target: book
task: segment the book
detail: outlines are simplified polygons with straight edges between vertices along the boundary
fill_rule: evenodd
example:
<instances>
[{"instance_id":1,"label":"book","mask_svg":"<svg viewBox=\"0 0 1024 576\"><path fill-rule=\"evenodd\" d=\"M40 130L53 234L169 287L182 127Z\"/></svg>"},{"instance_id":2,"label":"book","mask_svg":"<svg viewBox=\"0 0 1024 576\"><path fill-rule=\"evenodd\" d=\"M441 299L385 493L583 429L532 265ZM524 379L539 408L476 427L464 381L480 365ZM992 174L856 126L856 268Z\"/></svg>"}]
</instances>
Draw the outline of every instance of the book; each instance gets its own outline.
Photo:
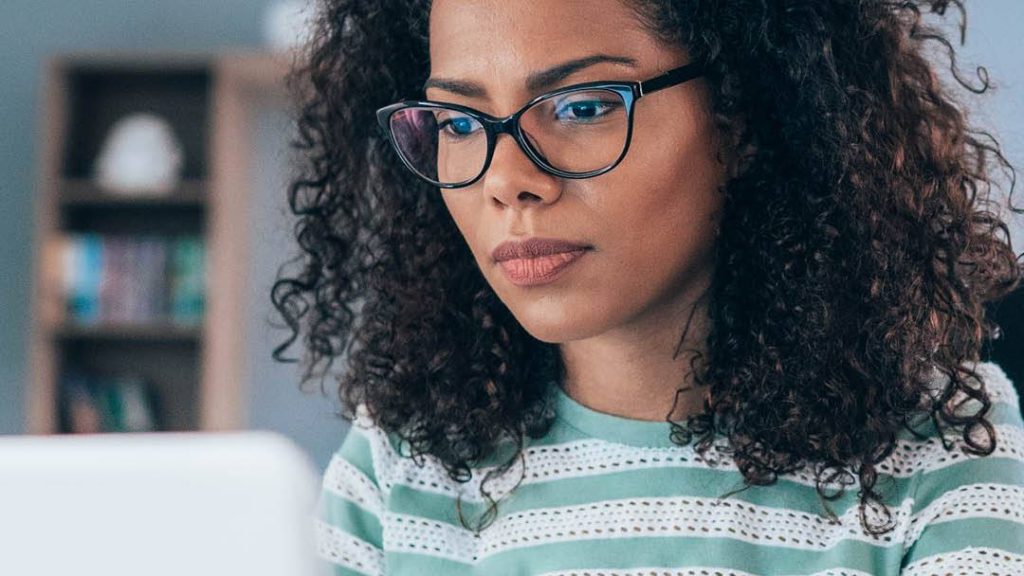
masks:
<instances>
[{"instance_id":1,"label":"book","mask_svg":"<svg viewBox=\"0 0 1024 576\"><path fill-rule=\"evenodd\" d=\"M173 249L171 293L171 318L176 324L192 325L202 321L205 305L205 251L203 237L186 237L175 238Z\"/></svg>"},{"instance_id":2,"label":"book","mask_svg":"<svg viewBox=\"0 0 1024 576\"><path fill-rule=\"evenodd\" d=\"M154 387L141 376L133 374L123 374L115 376L101 376L74 370L63 375L60 381L60 397L61 431L67 433L144 432L158 430L158 398Z\"/></svg>"},{"instance_id":3,"label":"book","mask_svg":"<svg viewBox=\"0 0 1024 576\"><path fill-rule=\"evenodd\" d=\"M67 319L79 324L90 325L107 322L144 324L165 321L185 325L196 325L202 321L205 307L205 248L202 236L163 237L152 235L129 236L123 235L101 235L93 233L74 233L62 237L58 242L60 269L60 296L64 301L62 308Z\"/></svg>"}]
</instances>

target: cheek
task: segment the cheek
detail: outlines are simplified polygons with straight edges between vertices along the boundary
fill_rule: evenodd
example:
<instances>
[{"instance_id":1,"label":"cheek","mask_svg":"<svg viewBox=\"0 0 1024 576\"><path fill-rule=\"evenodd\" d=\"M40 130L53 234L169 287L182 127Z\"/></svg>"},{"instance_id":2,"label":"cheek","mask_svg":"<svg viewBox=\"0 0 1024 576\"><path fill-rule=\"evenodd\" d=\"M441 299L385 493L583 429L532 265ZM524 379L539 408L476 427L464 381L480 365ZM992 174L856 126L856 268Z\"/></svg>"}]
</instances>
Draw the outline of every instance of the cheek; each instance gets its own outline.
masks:
<instances>
[{"instance_id":1,"label":"cheek","mask_svg":"<svg viewBox=\"0 0 1024 576\"><path fill-rule=\"evenodd\" d=\"M716 188L721 184L724 172L715 157L714 145L707 130L683 124L675 130L671 127L642 130L649 125L638 124L629 152L620 167L607 175L611 178L594 186L594 201L599 204L601 213L605 215L607 248L615 253L616 259L639 276L669 274L680 266L690 268L707 256L714 240L714 232L723 198ZM665 267L666 262L673 262L676 266Z\"/></svg>"}]
</instances>

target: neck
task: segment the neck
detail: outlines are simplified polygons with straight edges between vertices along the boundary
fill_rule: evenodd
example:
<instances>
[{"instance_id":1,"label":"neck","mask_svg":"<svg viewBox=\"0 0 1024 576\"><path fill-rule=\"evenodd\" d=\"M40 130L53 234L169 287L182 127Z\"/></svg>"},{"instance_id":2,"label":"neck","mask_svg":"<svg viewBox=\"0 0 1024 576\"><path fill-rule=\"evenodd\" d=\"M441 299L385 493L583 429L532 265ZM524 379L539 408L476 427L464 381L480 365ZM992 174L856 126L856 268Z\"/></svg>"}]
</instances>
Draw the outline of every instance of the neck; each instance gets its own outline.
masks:
<instances>
[{"instance_id":1,"label":"neck","mask_svg":"<svg viewBox=\"0 0 1024 576\"><path fill-rule=\"evenodd\" d=\"M700 298L676 306L670 315L662 310L649 316L660 320L646 325L640 323L595 337L561 344L560 351L565 373L563 388L568 395L581 404L596 411L637 420L665 421L667 416L677 422L703 410L702 401L707 391L705 387L695 387L689 361L699 352L704 353L708 324L706 303Z\"/></svg>"}]
</instances>

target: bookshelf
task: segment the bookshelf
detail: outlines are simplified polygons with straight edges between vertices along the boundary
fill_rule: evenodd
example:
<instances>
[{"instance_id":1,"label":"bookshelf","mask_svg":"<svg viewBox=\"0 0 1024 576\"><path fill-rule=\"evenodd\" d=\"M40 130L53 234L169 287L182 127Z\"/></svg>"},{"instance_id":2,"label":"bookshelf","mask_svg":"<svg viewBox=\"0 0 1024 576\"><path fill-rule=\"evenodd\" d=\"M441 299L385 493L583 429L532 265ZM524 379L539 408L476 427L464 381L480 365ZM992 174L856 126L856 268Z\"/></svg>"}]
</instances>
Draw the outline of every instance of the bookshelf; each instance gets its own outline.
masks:
<instances>
[{"instance_id":1,"label":"bookshelf","mask_svg":"<svg viewBox=\"0 0 1024 576\"><path fill-rule=\"evenodd\" d=\"M83 421L102 428L91 431L167 431L239 429L246 425L247 400L241 379L244 343L241 295L245 288L250 152L242 143L251 141L254 106L268 98L287 101L284 79L292 63L291 53L150 53L94 52L56 54L46 61L40 104L41 130L36 198L35 245L29 344L30 374L26 396L26 433L47 434L83 431ZM97 183L94 166L117 120L138 112L156 114L169 124L183 152L177 186L164 195L113 195ZM131 390L137 417L141 405L151 417L146 423L119 410L116 420L104 411L102 421L83 417L83 394L97 406L116 389L118 401L124 403Z\"/></svg>"}]
</instances>

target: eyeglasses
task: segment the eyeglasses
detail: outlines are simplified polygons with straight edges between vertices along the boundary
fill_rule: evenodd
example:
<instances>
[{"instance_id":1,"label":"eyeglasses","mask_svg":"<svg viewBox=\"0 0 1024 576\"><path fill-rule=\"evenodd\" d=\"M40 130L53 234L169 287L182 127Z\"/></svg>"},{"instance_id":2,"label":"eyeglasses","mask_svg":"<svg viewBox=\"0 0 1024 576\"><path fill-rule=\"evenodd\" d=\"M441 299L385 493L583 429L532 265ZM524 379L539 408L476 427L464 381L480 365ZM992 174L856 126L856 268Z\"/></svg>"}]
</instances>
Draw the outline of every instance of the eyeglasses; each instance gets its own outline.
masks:
<instances>
[{"instance_id":1,"label":"eyeglasses","mask_svg":"<svg viewBox=\"0 0 1024 576\"><path fill-rule=\"evenodd\" d=\"M509 133L530 159L543 170L556 176L576 179L593 177L611 171L624 157L631 141L635 101L648 94L687 81L704 74L698 63L690 63L644 81L597 81L568 86L536 97L512 115L499 118L466 106L423 100L405 100L380 108L376 113L378 121L402 161L414 174L433 185L444 188L459 188L469 186L481 178L490 165L498 134Z\"/></svg>"}]
</instances>

